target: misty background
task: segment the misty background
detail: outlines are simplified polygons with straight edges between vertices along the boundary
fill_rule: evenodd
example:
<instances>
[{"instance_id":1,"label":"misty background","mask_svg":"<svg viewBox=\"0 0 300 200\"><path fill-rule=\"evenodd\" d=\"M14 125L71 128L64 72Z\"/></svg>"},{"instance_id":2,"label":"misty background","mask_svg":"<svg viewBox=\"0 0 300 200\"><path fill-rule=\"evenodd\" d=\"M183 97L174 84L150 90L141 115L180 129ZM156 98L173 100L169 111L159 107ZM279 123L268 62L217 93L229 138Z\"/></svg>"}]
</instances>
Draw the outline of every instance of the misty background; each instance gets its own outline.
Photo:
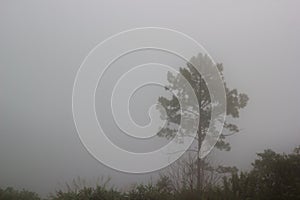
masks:
<instances>
[{"instance_id":1,"label":"misty background","mask_svg":"<svg viewBox=\"0 0 300 200\"><path fill-rule=\"evenodd\" d=\"M108 37L121 31L137 27L156 26L174 29L189 35L203 45L215 61L223 63L225 79L229 87L236 87L239 91L247 93L250 98L248 106L241 113L238 124L242 131L229 139L232 148L230 152L215 153L224 165L234 165L241 169L248 169L257 152L270 148L280 152L290 152L300 141L300 111L299 78L300 34L299 1L253 1L249 2L223 1L120 1L30 1L1 1L0 6L0 173L0 187L11 186L33 190L46 195L62 184L79 176L94 183L99 176L111 176L113 185L122 186L139 181L148 181L155 173L143 175L133 175L117 172L99 163L84 148L77 135L72 116L72 88L76 73L84 58L93 47Z\"/></svg>"}]
</instances>

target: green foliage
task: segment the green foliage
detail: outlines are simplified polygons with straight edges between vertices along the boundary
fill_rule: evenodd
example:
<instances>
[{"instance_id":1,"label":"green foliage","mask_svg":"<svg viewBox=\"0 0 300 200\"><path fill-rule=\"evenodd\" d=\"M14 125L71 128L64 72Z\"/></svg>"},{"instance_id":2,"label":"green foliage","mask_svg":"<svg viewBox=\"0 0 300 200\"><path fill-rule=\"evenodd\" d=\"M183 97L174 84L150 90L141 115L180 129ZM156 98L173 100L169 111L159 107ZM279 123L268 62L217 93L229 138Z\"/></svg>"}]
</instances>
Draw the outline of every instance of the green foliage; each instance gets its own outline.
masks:
<instances>
[{"instance_id":1,"label":"green foliage","mask_svg":"<svg viewBox=\"0 0 300 200\"><path fill-rule=\"evenodd\" d=\"M170 194L165 192L160 192L159 188L154 186L150 184L146 185L140 185L138 186L134 189L129 192L127 198L128 196L128 200L152 200L169 199Z\"/></svg>"},{"instance_id":2,"label":"green foliage","mask_svg":"<svg viewBox=\"0 0 300 200\"><path fill-rule=\"evenodd\" d=\"M259 158L255 160L253 164L253 168L250 172L238 174L234 172L229 180L225 177L223 181L224 189L224 199L255 199L259 200L270 199L274 200L295 199L300 199L300 155L298 149L296 148L294 153L288 155L284 154L278 154L271 150L266 150L262 153L257 154Z\"/></svg>"},{"instance_id":3,"label":"green foliage","mask_svg":"<svg viewBox=\"0 0 300 200\"><path fill-rule=\"evenodd\" d=\"M106 185L94 187L80 186L75 181L75 188L68 187L68 191L59 190L47 200L200 200L288 200L300 200L300 152L298 147L290 154L278 154L271 150L266 150L262 153L257 154L258 158L253 163L253 168L248 172L242 172L238 173L237 169L233 167L218 167L217 170L221 173L231 172L231 175L223 177L222 184L212 184L205 188L199 196L198 191L192 188L185 187L180 190L175 190L172 186L171 177L165 176L160 177L156 184L138 185L134 187L130 190L125 192L121 192L113 188L107 189ZM36 193L24 190L19 191L9 187L5 189L0 189L0 200L42 200Z\"/></svg>"},{"instance_id":4,"label":"green foliage","mask_svg":"<svg viewBox=\"0 0 300 200\"><path fill-rule=\"evenodd\" d=\"M39 196L36 193L27 191L26 190L18 191L10 187L7 188L2 190L1 188L0 191L0 200L40 200Z\"/></svg>"},{"instance_id":5,"label":"green foliage","mask_svg":"<svg viewBox=\"0 0 300 200\"><path fill-rule=\"evenodd\" d=\"M52 195L50 199L53 200L120 200L124 199L124 198L121 193L113 189L107 189L103 187L98 186L95 188L89 187L85 187L77 191L77 190L70 191L64 192L60 190L61 191L57 191L55 195Z\"/></svg>"}]
</instances>

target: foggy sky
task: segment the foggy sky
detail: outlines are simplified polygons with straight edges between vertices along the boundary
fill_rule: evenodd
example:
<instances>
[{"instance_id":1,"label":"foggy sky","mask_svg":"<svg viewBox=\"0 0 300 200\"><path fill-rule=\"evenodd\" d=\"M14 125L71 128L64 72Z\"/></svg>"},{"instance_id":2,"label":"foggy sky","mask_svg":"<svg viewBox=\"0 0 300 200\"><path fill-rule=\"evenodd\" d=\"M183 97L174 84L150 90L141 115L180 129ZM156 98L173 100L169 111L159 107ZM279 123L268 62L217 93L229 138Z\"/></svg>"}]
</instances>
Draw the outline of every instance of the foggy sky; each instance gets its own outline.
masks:
<instances>
[{"instance_id":1,"label":"foggy sky","mask_svg":"<svg viewBox=\"0 0 300 200\"><path fill-rule=\"evenodd\" d=\"M235 165L242 169L248 169L256 153L270 147L279 152L290 152L295 146L300 144L300 105L299 83L300 33L300 5L299 1L231 1L135 1L30 1L1 1L0 6L0 178L0 187L13 186L19 188L27 188L45 194L59 187L59 183L63 183L79 176L95 182L97 176L106 175L112 176L112 183L118 185L148 179L152 174L135 176L114 171L100 164L85 150L77 135L72 116L72 88L76 73L84 58L93 47L108 37L121 31L138 27L151 26L171 28L188 34L204 46L216 62L224 63L225 78L228 85L248 94L250 98L249 105L242 111L238 124L243 131L230 139L232 148L231 152L218 154L223 163Z\"/></svg>"}]
</instances>

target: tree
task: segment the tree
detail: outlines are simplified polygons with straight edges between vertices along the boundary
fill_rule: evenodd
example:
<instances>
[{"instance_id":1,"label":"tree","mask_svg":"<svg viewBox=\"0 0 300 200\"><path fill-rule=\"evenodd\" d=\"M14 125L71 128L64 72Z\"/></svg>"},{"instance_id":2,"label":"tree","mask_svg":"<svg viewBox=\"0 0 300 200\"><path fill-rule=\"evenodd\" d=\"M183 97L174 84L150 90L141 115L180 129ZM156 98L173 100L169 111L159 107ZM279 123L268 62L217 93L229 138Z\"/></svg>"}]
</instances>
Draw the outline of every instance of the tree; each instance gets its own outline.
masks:
<instances>
[{"instance_id":1,"label":"tree","mask_svg":"<svg viewBox=\"0 0 300 200\"><path fill-rule=\"evenodd\" d=\"M209 91L204 79L197 69L210 69L213 67L217 67L219 74L224 82L223 69L222 64L213 64L210 58L206 55L199 54L198 56L192 58L185 68L180 68L179 73L175 75L169 72L167 77L169 84L165 88L165 89L177 94L170 97L159 97L158 102L163 107L159 107L161 114L161 118L167 121L167 123L160 131L158 135L163 137L170 138L177 136L178 127L181 122L181 117L190 118L192 119L196 117L199 118L199 126L194 130L185 129L185 133L181 133L185 137L189 136L189 131L196 131L195 145L192 145L190 150L197 152L196 160L197 182L196 186L199 193L202 188L203 171L205 166L205 161L198 156L209 126L211 118L212 103ZM232 117L224 123L224 127L229 133L222 133L216 145L217 148L221 150L230 150L230 146L229 143L225 142L225 137L233 134L239 132L238 126L232 122L232 118L238 118L240 109L246 106L249 98L246 94L240 93L235 89L229 89L225 83L224 84L227 102L227 108L226 115ZM186 91L187 83L191 86L195 93L198 102L188 110L184 110L180 108L180 104L178 98L185 102L189 102L191 98L190 93ZM207 78L214 79L213 75ZM183 78L187 80L187 82L183 81Z\"/></svg>"},{"instance_id":2,"label":"tree","mask_svg":"<svg viewBox=\"0 0 300 200\"><path fill-rule=\"evenodd\" d=\"M224 178L223 186L224 190L223 199L233 200L246 199L255 199L259 200L268 199L280 200L289 199L300 199L300 157L299 148L296 148L294 152L288 155L284 154L279 154L269 149L264 151L263 153L258 153L258 158L252 163L253 169L246 173L241 172L239 175L237 173L233 173L230 179Z\"/></svg>"}]
</instances>

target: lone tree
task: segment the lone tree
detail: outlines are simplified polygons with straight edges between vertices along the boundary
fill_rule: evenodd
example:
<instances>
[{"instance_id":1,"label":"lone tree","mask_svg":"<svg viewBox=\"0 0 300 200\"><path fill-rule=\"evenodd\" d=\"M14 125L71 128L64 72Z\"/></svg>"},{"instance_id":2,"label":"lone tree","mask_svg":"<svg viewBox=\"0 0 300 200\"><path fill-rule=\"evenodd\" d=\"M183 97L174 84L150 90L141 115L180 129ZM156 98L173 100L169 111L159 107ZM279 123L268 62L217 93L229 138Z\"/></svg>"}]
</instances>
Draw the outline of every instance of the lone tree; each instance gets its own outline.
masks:
<instances>
[{"instance_id":1,"label":"lone tree","mask_svg":"<svg viewBox=\"0 0 300 200\"><path fill-rule=\"evenodd\" d=\"M195 117L195 114L191 116L191 110L187 111L180 108L180 104L178 98L187 103L191 98L191 94L185 90L189 83L194 91L197 98L197 105L192 106L192 113L198 114L197 119L199 119L199 124L196 130L196 137L193 145L191 145L190 150L198 153L195 159L196 171L196 189L200 192L202 188L203 170L205 164L202 159L198 156L209 126L211 119L212 102L208 88L203 78L196 69L217 67L217 68L222 79L224 80L222 64L214 64L210 58L206 55L200 54L196 57L194 57L188 62L186 68L179 68L179 74L172 74L170 71L167 76L169 84L165 86L165 89L176 93L177 97L174 95L171 97L159 97L158 101L161 106L160 108L161 114L161 118L167 121L166 125L162 128L158 134L160 137L172 138L176 136L181 120L181 116L187 116L191 118ZM220 150L230 150L230 145L225 140L226 136L232 135L240 131L239 130L238 126L232 122L234 118L238 118L240 109L245 107L249 99L247 95L239 92L235 89L229 89L224 81L227 104L226 111L227 118L224 124L224 128L227 131L223 131L215 146ZM185 129L185 133L181 133L183 138L189 136L189 131ZM183 78L188 81L182 81ZM212 77L206 77L207 78L214 78Z\"/></svg>"}]
</instances>

